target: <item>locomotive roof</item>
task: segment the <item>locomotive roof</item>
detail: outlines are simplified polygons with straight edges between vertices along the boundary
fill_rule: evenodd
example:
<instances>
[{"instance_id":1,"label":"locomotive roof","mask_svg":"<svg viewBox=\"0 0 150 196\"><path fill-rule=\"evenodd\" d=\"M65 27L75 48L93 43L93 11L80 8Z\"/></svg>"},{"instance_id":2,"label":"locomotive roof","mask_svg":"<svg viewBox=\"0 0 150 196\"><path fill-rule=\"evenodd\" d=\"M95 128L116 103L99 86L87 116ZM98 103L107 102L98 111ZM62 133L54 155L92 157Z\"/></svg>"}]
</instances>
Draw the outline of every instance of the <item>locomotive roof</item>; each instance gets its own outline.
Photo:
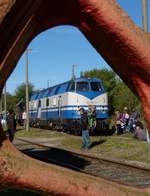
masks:
<instances>
[{"instance_id":1,"label":"locomotive roof","mask_svg":"<svg viewBox=\"0 0 150 196\"><path fill-rule=\"evenodd\" d=\"M34 92L31 97L31 100L34 100L42 98L49 96L51 96L57 94L56 92L55 94L56 91L59 86L63 86L67 85L71 82L101 82L101 80L96 78L89 78L79 77L81 78L72 79L63 83L61 83L51 87L38 91ZM66 92L65 90L64 92Z\"/></svg>"},{"instance_id":2,"label":"locomotive roof","mask_svg":"<svg viewBox=\"0 0 150 196\"><path fill-rule=\"evenodd\" d=\"M87 82L101 82L101 80L96 78L89 78L79 77L81 78L77 78L73 81L78 82L84 81Z\"/></svg>"}]
</instances>

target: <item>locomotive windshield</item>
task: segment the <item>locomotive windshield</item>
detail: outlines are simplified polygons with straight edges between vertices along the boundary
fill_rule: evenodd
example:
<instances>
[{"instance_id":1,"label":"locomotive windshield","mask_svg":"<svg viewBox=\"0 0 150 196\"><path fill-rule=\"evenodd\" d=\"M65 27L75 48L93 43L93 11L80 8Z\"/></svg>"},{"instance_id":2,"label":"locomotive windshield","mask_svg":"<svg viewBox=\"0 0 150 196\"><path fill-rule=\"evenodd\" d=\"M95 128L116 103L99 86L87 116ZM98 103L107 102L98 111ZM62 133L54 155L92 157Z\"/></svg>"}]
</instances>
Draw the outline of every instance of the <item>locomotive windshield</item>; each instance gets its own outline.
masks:
<instances>
[{"instance_id":1,"label":"locomotive windshield","mask_svg":"<svg viewBox=\"0 0 150 196\"><path fill-rule=\"evenodd\" d=\"M70 85L69 89L72 91L76 90L77 91L90 91L88 90L95 91L99 91L103 90L103 88L101 82L93 82L82 81L78 82L75 83L75 82L70 83Z\"/></svg>"},{"instance_id":2,"label":"locomotive windshield","mask_svg":"<svg viewBox=\"0 0 150 196\"><path fill-rule=\"evenodd\" d=\"M89 91L89 86L88 82L77 82L77 85L76 90L79 91Z\"/></svg>"},{"instance_id":3,"label":"locomotive windshield","mask_svg":"<svg viewBox=\"0 0 150 196\"><path fill-rule=\"evenodd\" d=\"M94 91L101 91L102 90L101 83L99 82L93 82L89 83L91 84L91 90Z\"/></svg>"}]
</instances>

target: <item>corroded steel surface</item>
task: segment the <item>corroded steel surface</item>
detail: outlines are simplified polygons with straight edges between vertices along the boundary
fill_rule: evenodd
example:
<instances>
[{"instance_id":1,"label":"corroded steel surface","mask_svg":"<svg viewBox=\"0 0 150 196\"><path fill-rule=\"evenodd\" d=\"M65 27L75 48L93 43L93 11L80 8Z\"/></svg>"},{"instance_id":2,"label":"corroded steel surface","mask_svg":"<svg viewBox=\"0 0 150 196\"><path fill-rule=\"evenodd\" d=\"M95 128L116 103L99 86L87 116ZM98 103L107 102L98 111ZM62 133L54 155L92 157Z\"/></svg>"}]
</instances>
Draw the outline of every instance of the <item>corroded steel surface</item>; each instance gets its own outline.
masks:
<instances>
[{"instance_id":1,"label":"corroded steel surface","mask_svg":"<svg viewBox=\"0 0 150 196\"><path fill-rule=\"evenodd\" d=\"M78 27L96 49L105 59L109 64L120 76L126 83L140 98L148 125L149 130L150 132L150 44L150 36L135 25L124 11L116 4L115 0L60 0L62 1L48 0L0 0L0 57L0 90L2 91L5 82L13 70L19 58L31 40L38 34L43 31L56 25L67 24L73 25ZM78 195L92 195L106 195L123 195L128 190L123 188L102 180L100 181L90 177L84 176L77 177L76 173L60 168L56 168L34 161L32 163L31 159L27 158L16 150L6 139L1 126L0 128L0 139L1 143L0 154L0 185L9 184L39 190L43 190L48 192L52 192L64 195ZM135 194L134 190L129 191L129 195Z\"/></svg>"},{"instance_id":2,"label":"corroded steel surface","mask_svg":"<svg viewBox=\"0 0 150 196\"><path fill-rule=\"evenodd\" d=\"M1 23L4 19L4 18L6 15L10 10L15 2L15 0L4 0L6 1L1 0L0 3L0 25Z\"/></svg>"}]
</instances>

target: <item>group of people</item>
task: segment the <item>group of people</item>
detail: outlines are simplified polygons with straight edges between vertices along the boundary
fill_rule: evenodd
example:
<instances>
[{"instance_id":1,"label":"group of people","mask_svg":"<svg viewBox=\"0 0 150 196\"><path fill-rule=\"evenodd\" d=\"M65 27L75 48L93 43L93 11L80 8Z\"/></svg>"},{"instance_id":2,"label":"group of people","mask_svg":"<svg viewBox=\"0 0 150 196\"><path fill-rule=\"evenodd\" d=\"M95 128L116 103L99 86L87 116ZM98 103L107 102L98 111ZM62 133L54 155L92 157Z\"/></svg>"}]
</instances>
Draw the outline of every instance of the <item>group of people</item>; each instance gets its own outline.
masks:
<instances>
[{"instance_id":1,"label":"group of people","mask_svg":"<svg viewBox=\"0 0 150 196\"><path fill-rule=\"evenodd\" d=\"M117 111L115 113L115 126L116 132L117 134L121 134L127 132L132 132L137 139L142 140L146 140L146 133L144 131L144 127L141 121L140 120L140 113L134 109L132 111L130 115L128 112L128 108L126 107L124 107L123 112Z\"/></svg>"},{"instance_id":2,"label":"group of people","mask_svg":"<svg viewBox=\"0 0 150 196\"><path fill-rule=\"evenodd\" d=\"M89 132L93 130L96 126L96 113L95 106L91 105L93 106L89 106L88 111L84 111L86 110L83 108L79 108L80 116L81 114L80 122L80 126L82 130L82 140L81 149L83 149L88 150L91 146L91 141L89 136Z\"/></svg>"},{"instance_id":3,"label":"group of people","mask_svg":"<svg viewBox=\"0 0 150 196\"><path fill-rule=\"evenodd\" d=\"M16 130L17 120L16 121L16 116L14 110L9 110L4 118L4 115L1 114L0 116L0 120L2 125L4 129L7 129L7 133L10 141L12 142L13 141ZM25 129L26 123L26 112L23 112L22 115L22 119L24 127Z\"/></svg>"}]
</instances>

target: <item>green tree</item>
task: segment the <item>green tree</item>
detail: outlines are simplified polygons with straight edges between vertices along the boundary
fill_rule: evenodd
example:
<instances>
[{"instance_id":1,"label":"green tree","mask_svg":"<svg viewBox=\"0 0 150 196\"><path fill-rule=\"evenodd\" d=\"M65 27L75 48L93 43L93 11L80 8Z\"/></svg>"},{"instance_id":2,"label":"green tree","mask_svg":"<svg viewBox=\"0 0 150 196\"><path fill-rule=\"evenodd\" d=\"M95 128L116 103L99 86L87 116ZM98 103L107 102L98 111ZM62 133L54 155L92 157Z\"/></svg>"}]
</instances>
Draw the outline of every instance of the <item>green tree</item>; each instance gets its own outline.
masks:
<instances>
[{"instance_id":1,"label":"green tree","mask_svg":"<svg viewBox=\"0 0 150 196\"><path fill-rule=\"evenodd\" d=\"M112 103L115 109L121 111L122 111L124 107L128 107L129 108L129 112L131 112L134 107L137 110L141 110L141 106L139 101L138 99L127 86L127 85L124 84L122 80L118 80L118 82L116 86L113 91L113 103Z\"/></svg>"},{"instance_id":2,"label":"green tree","mask_svg":"<svg viewBox=\"0 0 150 196\"><path fill-rule=\"evenodd\" d=\"M11 93L7 93L7 110L15 110L16 101L16 97L15 96L10 94Z\"/></svg>"},{"instance_id":3,"label":"green tree","mask_svg":"<svg viewBox=\"0 0 150 196\"><path fill-rule=\"evenodd\" d=\"M7 111L10 110L15 110L16 101L16 97L15 96L10 94L10 93L7 92L6 95L6 105ZM2 94L2 109L4 112L4 106L5 108L4 103L4 94Z\"/></svg>"},{"instance_id":4,"label":"green tree","mask_svg":"<svg viewBox=\"0 0 150 196\"><path fill-rule=\"evenodd\" d=\"M21 99L22 101L22 103L25 108L26 93L26 85L27 84L23 83L17 87L15 93L16 101L16 105ZM29 90L29 100L34 89L34 87L30 82L29 84L29 88L28 86Z\"/></svg>"}]
</instances>

